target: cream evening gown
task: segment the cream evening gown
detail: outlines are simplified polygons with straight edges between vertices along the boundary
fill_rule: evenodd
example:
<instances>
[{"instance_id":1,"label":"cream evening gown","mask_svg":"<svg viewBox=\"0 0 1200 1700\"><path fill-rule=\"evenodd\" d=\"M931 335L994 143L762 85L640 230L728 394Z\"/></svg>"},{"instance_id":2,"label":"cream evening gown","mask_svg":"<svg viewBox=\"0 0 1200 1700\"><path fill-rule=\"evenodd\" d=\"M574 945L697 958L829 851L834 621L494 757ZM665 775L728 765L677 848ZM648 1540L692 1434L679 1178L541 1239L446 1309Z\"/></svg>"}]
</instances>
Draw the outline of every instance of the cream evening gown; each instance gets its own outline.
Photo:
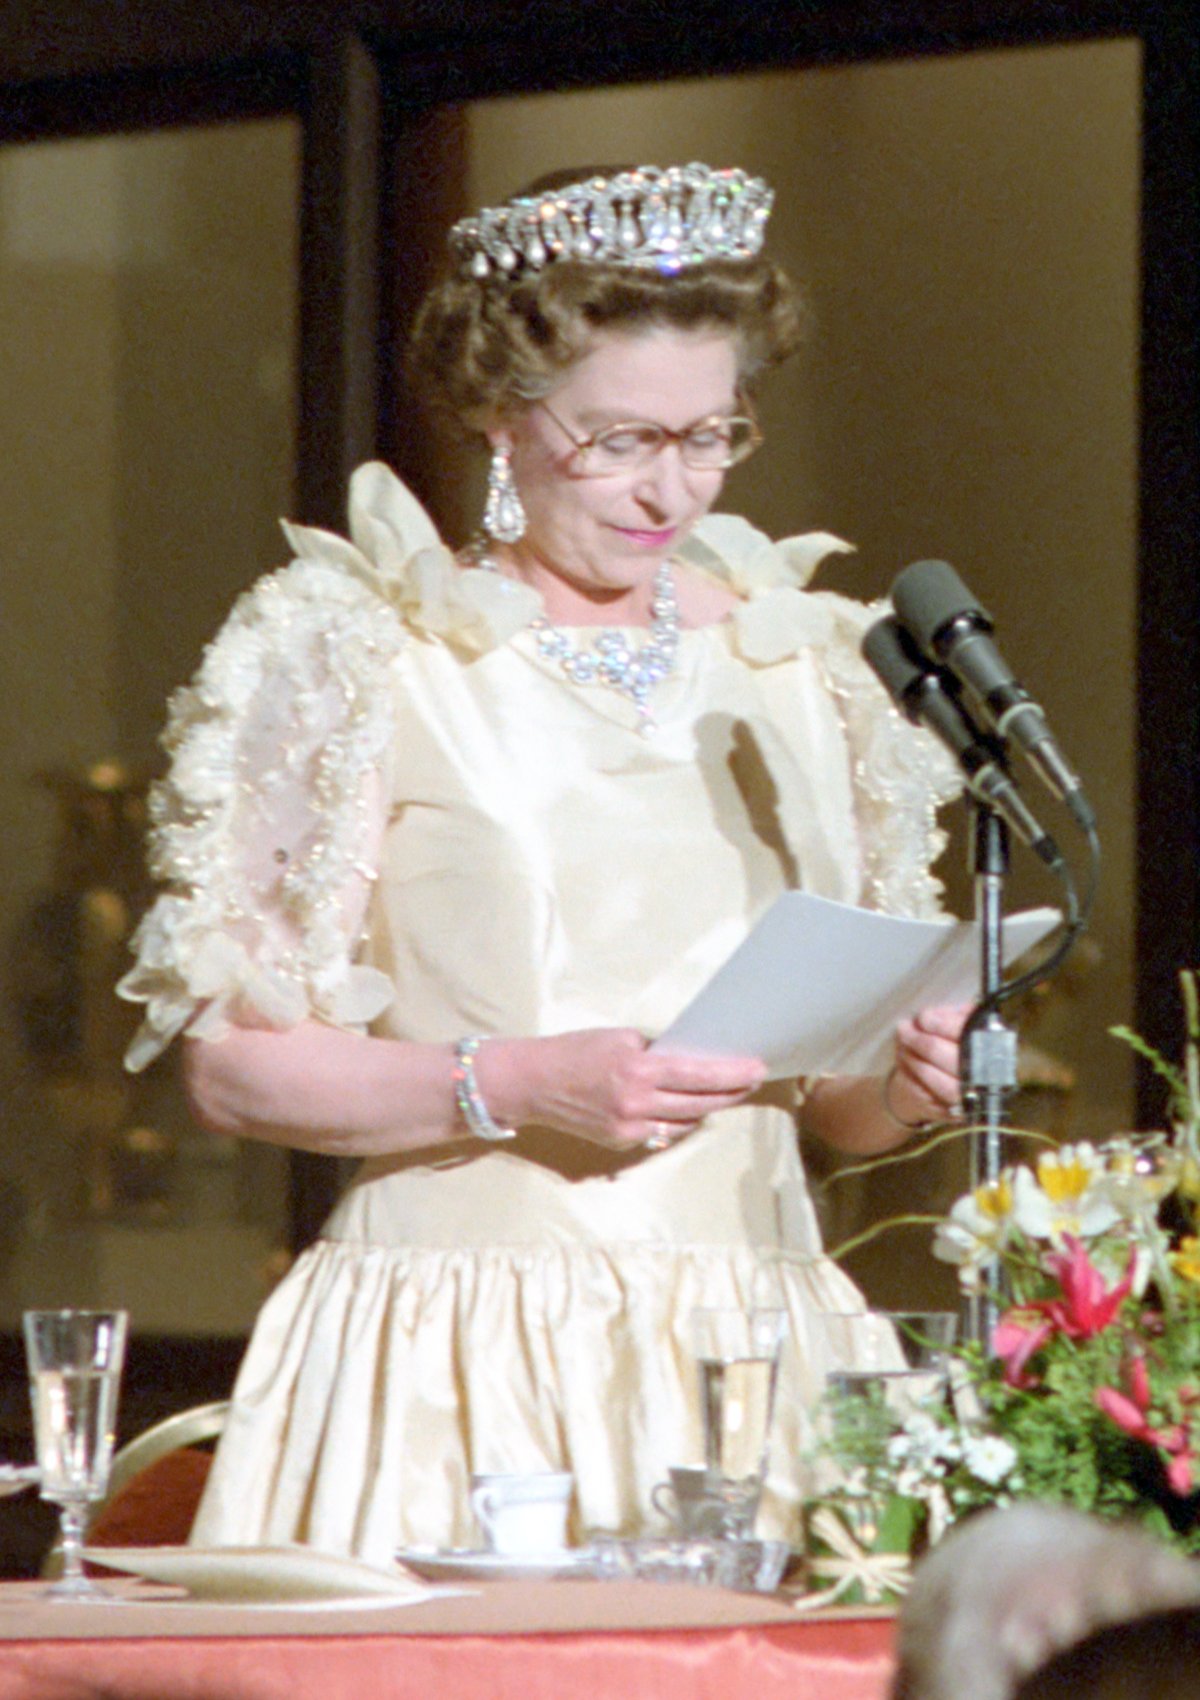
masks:
<instances>
[{"instance_id":1,"label":"cream evening gown","mask_svg":"<svg viewBox=\"0 0 1200 1700\"><path fill-rule=\"evenodd\" d=\"M148 1005L134 1067L182 1030L217 1038L229 1019L281 1027L308 1016L422 1041L620 1025L660 1032L786 886L905 914L936 910L934 806L954 784L941 754L893 711L857 654L873 610L801 587L835 539L821 535L775 544L729 515L703 521L683 553L739 592L729 620L682 633L677 671L655 691L653 732L640 734L634 705L608 688L574 686L539 652L528 622L541 604L529 588L456 564L413 499L383 466L369 465L352 483L352 542L288 527L298 560L246 594L170 716L171 775L157 796L157 871L173 883L144 924L124 994ZM571 1468L577 1477L576 1532L638 1528L650 1517L649 1492L670 1465L699 1460L700 1423L688 1319L698 1305L782 1304L790 1316L771 1445L770 1523L791 1534L805 1471L799 1459L822 1370L821 1312L854 1310L861 1297L823 1252L798 1150L795 1090L777 1083L663 1153L622 1156L536 1126L496 1149L474 1140L364 1163L321 1234L270 1298L257 1322L193 1539L204 1544L306 1542L384 1562L401 1546L475 1544L467 1493L471 1472Z\"/></svg>"}]
</instances>

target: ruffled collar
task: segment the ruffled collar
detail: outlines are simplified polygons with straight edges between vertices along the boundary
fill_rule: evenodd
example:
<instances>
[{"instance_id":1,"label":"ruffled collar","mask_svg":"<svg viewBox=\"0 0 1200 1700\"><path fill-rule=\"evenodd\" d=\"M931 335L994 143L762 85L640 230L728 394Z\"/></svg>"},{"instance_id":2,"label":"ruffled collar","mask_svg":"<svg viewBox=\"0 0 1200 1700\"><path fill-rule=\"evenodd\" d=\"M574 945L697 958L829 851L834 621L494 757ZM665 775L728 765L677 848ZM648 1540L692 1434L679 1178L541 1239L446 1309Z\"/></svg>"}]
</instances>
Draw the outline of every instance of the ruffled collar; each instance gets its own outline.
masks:
<instances>
[{"instance_id":1,"label":"ruffled collar","mask_svg":"<svg viewBox=\"0 0 1200 1700\"><path fill-rule=\"evenodd\" d=\"M530 587L481 568L463 568L442 540L421 504L385 464L373 461L358 468L351 478L349 496L350 541L326 531L284 523L284 532L298 557L338 566L365 580L394 607L410 628L442 639L467 652L479 654L501 646L542 612L542 597Z\"/></svg>"},{"instance_id":2,"label":"ruffled collar","mask_svg":"<svg viewBox=\"0 0 1200 1700\"><path fill-rule=\"evenodd\" d=\"M284 533L299 559L334 565L368 583L393 605L410 628L439 638L468 653L481 654L504 644L544 612L541 595L530 586L478 567L463 567L440 537L423 507L393 472L380 461L358 467L351 480L349 497L350 541L326 531L284 522ZM679 552L681 559L725 583L740 599L728 620L736 650L747 660L762 666L794 654L802 647L829 641L833 617L823 599L799 594L825 556L853 548L830 533L812 532L775 542L735 515L713 514L700 521Z\"/></svg>"},{"instance_id":3,"label":"ruffled collar","mask_svg":"<svg viewBox=\"0 0 1200 1700\"><path fill-rule=\"evenodd\" d=\"M826 599L801 594L823 560L832 553L852 552L854 546L827 532L813 532L775 541L736 515L710 514L700 521L679 552L681 559L726 583L740 598L729 618L733 646L746 661L765 666L795 655L802 647L826 645L833 636L835 614Z\"/></svg>"}]
</instances>

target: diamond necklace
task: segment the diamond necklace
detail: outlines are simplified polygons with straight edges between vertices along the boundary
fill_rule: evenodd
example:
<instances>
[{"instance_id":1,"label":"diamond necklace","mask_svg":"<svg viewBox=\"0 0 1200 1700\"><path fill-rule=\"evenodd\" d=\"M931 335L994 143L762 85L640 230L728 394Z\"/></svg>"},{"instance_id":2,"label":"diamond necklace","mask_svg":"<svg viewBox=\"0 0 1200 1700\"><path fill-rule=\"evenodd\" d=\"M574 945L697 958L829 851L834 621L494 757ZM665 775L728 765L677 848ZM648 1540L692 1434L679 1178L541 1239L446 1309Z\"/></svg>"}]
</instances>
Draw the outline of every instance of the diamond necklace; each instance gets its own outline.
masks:
<instances>
[{"instance_id":1,"label":"diamond necklace","mask_svg":"<svg viewBox=\"0 0 1200 1700\"><path fill-rule=\"evenodd\" d=\"M651 622L646 640L634 649L625 632L617 629L603 629L591 647L582 648L540 614L531 621L540 655L558 663L566 677L576 685L603 685L632 700L639 716L638 728L644 735L656 729L649 701L654 687L673 673L677 660L680 624L676 591L670 563L663 562L652 581ZM482 539L474 540L463 553L483 570L498 572L500 567Z\"/></svg>"}]
</instances>

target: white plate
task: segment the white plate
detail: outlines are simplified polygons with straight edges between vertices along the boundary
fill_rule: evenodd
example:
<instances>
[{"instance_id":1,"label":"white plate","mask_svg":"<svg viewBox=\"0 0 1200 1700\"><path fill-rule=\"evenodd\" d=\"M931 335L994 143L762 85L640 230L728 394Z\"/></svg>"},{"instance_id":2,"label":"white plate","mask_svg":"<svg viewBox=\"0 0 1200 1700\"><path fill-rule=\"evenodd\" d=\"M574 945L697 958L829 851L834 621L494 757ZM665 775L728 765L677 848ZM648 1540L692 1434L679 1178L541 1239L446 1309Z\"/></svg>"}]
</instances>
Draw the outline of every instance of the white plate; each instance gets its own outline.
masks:
<instances>
[{"instance_id":1,"label":"white plate","mask_svg":"<svg viewBox=\"0 0 1200 1700\"><path fill-rule=\"evenodd\" d=\"M89 1560L125 1573L185 1588L193 1599L265 1606L379 1605L413 1603L430 1597L431 1591L402 1574L342 1555L323 1553L303 1546L207 1548L186 1546L102 1547L84 1549Z\"/></svg>"},{"instance_id":2,"label":"white plate","mask_svg":"<svg viewBox=\"0 0 1200 1700\"><path fill-rule=\"evenodd\" d=\"M589 1547L560 1549L546 1554L513 1554L483 1550L462 1549L402 1548L396 1554L397 1563L428 1580L532 1580L588 1576L594 1573L594 1555Z\"/></svg>"},{"instance_id":3,"label":"white plate","mask_svg":"<svg viewBox=\"0 0 1200 1700\"><path fill-rule=\"evenodd\" d=\"M0 1463L0 1497L16 1494L38 1484L40 1477L40 1471L36 1465L25 1466L8 1463Z\"/></svg>"}]
</instances>

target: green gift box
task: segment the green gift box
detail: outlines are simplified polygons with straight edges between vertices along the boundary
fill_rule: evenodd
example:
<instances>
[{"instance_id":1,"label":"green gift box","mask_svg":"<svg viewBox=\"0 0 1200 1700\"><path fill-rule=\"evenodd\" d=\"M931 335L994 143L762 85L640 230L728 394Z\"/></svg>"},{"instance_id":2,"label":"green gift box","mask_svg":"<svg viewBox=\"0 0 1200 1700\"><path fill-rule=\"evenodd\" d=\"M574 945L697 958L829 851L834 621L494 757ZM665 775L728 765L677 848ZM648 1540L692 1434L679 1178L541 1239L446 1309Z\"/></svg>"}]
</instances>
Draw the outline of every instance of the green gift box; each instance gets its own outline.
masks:
<instances>
[{"instance_id":1,"label":"green gift box","mask_svg":"<svg viewBox=\"0 0 1200 1700\"><path fill-rule=\"evenodd\" d=\"M805 1569L811 1591L807 1604L876 1605L893 1603L907 1591L911 1575L912 1555L924 1532L925 1508L922 1502L903 1495L867 1494L834 1494L808 1504L804 1510Z\"/></svg>"}]
</instances>

